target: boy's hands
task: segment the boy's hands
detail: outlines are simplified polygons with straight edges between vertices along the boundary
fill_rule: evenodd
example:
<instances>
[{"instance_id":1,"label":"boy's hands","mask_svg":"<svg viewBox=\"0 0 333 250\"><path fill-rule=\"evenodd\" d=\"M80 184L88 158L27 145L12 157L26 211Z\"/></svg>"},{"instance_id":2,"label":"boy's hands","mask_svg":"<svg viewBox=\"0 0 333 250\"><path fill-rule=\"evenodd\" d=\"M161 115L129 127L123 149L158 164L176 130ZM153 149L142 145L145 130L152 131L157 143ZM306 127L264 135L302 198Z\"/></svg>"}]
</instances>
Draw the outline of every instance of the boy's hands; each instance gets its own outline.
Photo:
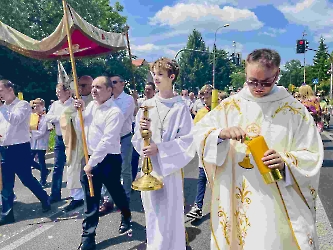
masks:
<instances>
[{"instance_id":1,"label":"boy's hands","mask_svg":"<svg viewBox=\"0 0 333 250\"><path fill-rule=\"evenodd\" d=\"M146 118L142 117L140 121L140 126L142 130L149 130L151 125L151 120L150 118Z\"/></svg>"},{"instance_id":2,"label":"boy's hands","mask_svg":"<svg viewBox=\"0 0 333 250\"><path fill-rule=\"evenodd\" d=\"M157 155L158 151L158 148L156 144L154 143L152 143L148 146L143 148L143 156L145 157L149 157Z\"/></svg>"}]
</instances>

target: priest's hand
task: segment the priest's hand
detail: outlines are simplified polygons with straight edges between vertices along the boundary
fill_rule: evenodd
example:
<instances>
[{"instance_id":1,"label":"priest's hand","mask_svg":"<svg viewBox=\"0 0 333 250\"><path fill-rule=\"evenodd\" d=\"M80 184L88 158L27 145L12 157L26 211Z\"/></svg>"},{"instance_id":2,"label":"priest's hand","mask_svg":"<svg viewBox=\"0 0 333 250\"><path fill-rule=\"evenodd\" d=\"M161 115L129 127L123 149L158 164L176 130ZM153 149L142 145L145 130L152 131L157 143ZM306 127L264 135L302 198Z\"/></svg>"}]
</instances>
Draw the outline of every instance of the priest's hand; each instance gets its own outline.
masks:
<instances>
[{"instance_id":1,"label":"priest's hand","mask_svg":"<svg viewBox=\"0 0 333 250\"><path fill-rule=\"evenodd\" d=\"M270 168L275 169L283 170L285 167L284 161L279 153L278 153L273 149L269 149L269 150L265 152L264 156L262 159L263 163Z\"/></svg>"},{"instance_id":2,"label":"priest's hand","mask_svg":"<svg viewBox=\"0 0 333 250\"><path fill-rule=\"evenodd\" d=\"M142 117L140 121L140 125L141 129L146 130L146 129L149 130L150 128L151 123L151 119L149 118Z\"/></svg>"},{"instance_id":3,"label":"priest's hand","mask_svg":"<svg viewBox=\"0 0 333 250\"><path fill-rule=\"evenodd\" d=\"M143 156L145 157L149 157L157 155L158 151L158 148L156 144L152 143L148 146L143 148Z\"/></svg>"},{"instance_id":4,"label":"priest's hand","mask_svg":"<svg viewBox=\"0 0 333 250\"><path fill-rule=\"evenodd\" d=\"M85 104L83 100L81 99L75 99L74 102L74 106L77 110L81 108L83 111L85 108Z\"/></svg>"},{"instance_id":5,"label":"priest's hand","mask_svg":"<svg viewBox=\"0 0 333 250\"><path fill-rule=\"evenodd\" d=\"M243 128L237 127L232 127L224 129L220 132L219 137L220 138L224 140L226 139L230 139L240 141L243 143L244 142L246 137L246 133L241 129Z\"/></svg>"},{"instance_id":6,"label":"priest's hand","mask_svg":"<svg viewBox=\"0 0 333 250\"><path fill-rule=\"evenodd\" d=\"M93 169L90 165L86 164L88 165L85 165L84 169L83 169L85 172L88 178L91 178L93 176L91 172Z\"/></svg>"}]
</instances>

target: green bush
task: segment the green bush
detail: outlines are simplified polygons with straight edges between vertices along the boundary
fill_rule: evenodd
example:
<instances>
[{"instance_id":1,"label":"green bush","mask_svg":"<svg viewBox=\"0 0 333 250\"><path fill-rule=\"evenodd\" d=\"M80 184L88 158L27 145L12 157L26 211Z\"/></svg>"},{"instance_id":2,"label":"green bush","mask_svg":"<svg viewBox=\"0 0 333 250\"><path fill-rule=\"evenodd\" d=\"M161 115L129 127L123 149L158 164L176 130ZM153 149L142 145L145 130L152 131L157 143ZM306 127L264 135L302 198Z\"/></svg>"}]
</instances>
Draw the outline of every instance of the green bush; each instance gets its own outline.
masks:
<instances>
[{"instance_id":1,"label":"green bush","mask_svg":"<svg viewBox=\"0 0 333 250\"><path fill-rule=\"evenodd\" d=\"M55 139L56 133L55 135L55 130L52 130L50 134L49 141L48 152L52 152L54 149L55 143Z\"/></svg>"}]
</instances>

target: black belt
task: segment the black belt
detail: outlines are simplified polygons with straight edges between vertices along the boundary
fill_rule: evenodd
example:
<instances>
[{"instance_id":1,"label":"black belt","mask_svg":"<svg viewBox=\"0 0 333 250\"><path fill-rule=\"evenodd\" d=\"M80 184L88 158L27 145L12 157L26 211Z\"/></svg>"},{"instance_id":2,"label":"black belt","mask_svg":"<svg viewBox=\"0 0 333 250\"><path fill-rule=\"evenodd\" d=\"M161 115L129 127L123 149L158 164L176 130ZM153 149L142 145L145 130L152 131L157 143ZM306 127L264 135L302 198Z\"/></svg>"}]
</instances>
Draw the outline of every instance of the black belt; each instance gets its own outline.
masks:
<instances>
[{"instance_id":1,"label":"black belt","mask_svg":"<svg viewBox=\"0 0 333 250\"><path fill-rule=\"evenodd\" d=\"M130 133L127 134L121 137L121 141L122 140L132 135L131 131Z\"/></svg>"}]
</instances>

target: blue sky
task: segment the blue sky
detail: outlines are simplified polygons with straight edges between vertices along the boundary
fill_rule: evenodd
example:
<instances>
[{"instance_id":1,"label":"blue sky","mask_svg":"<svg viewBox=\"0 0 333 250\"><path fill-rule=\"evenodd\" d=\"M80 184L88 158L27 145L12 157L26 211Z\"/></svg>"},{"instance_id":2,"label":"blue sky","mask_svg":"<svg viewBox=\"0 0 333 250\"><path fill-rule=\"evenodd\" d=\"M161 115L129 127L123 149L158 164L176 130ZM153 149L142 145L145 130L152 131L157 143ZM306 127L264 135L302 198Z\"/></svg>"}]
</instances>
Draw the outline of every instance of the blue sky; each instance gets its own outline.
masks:
<instances>
[{"instance_id":1,"label":"blue sky","mask_svg":"<svg viewBox=\"0 0 333 250\"><path fill-rule=\"evenodd\" d=\"M333 49L333 0L118 0L124 7L124 13L128 18L128 24L131 28L129 33L133 54L150 62L162 56L174 57L177 51L185 46L189 35L194 28L200 31L207 46L212 49L214 41L214 35L217 28L227 23L231 26L218 30L216 43L218 48L233 52L232 43L236 41L236 51L241 52L244 59L253 49L266 47L277 50L281 55L283 65L287 60L298 59L303 62L303 55L295 53L296 40L302 38L302 33L305 29L310 48L317 49L320 36L324 37L330 53ZM309 51L306 55L306 63L311 64L315 52Z\"/></svg>"}]
</instances>

